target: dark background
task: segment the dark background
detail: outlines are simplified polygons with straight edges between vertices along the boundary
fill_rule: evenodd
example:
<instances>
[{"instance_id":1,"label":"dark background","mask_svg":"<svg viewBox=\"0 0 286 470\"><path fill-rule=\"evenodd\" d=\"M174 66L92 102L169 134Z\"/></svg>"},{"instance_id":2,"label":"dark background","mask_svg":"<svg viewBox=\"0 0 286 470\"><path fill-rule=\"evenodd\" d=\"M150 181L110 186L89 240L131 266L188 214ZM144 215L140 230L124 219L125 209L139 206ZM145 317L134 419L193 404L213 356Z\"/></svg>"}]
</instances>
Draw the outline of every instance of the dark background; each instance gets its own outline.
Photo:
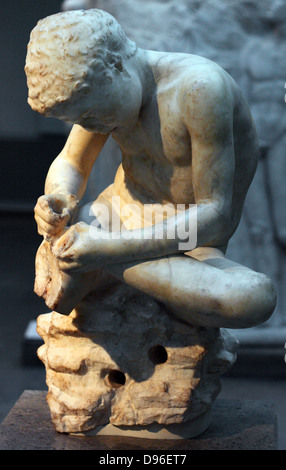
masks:
<instances>
[{"instance_id":1,"label":"dark background","mask_svg":"<svg viewBox=\"0 0 286 470\"><path fill-rule=\"evenodd\" d=\"M24 344L25 331L30 321L37 318L39 314L47 311L44 302L33 293L35 253L42 239L37 233L36 226L33 217L33 208L37 199L43 192L45 176L51 163L61 149L66 138L64 126L52 119L44 120L31 110L27 102L27 88L24 70L26 50L30 32L40 18L60 11L61 1L13 0L0 3L0 16L1 20L0 37L0 170L1 179L0 192L0 422L4 418L24 389L46 389L44 369L36 357L30 362L24 360L25 351Z\"/></svg>"},{"instance_id":2,"label":"dark background","mask_svg":"<svg viewBox=\"0 0 286 470\"><path fill-rule=\"evenodd\" d=\"M1 2L0 9L1 18L0 39L0 58L1 62L0 73L0 101L1 105L0 112L0 167L2 183L0 190L0 201L1 207L6 203L33 205L35 200L43 190L43 183L46 172L54 156L56 156L64 141L64 125L59 121L52 119L43 119L31 110L27 102L27 87L24 69L27 45L29 41L30 32L36 24L38 20L48 15L55 13L60 10L61 1L12 0L8 2Z\"/></svg>"}]
</instances>

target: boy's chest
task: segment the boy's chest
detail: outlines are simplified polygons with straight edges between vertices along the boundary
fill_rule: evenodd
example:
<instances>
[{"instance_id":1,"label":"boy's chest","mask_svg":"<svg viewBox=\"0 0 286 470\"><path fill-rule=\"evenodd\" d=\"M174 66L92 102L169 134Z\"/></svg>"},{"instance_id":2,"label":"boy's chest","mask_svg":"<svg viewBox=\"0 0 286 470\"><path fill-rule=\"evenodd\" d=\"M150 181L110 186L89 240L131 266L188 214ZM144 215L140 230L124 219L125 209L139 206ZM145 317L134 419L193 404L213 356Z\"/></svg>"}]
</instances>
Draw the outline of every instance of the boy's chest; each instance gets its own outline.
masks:
<instances>
[{"instance_id":1,"label":"boy's chest","mask_svg":"<svg viewBox=\"0 0 286 470\"><path fill-rule=\"evenodd\" d=\"M159 163L174 166L189 166L191 162L191 140L188 131L182 121L178 108L175 104L157 95L152 101L149 106L141 110L138 120L133 127L117 133L113 136L121 148L123 155L132 157L141 156L145 156Z\"/></svg>"}]
</instances>

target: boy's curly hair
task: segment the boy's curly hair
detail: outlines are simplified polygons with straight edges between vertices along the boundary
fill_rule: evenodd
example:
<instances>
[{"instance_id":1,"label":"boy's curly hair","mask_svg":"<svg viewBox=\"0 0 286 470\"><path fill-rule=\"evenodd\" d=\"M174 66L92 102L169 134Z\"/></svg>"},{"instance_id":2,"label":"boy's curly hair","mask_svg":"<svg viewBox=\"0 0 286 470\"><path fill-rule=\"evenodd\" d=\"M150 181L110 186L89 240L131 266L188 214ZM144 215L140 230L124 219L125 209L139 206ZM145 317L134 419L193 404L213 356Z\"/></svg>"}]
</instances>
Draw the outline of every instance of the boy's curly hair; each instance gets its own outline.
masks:
<instances>
[{"instance_id":1,"label":"boy's curly hair","mask_svg":"<svg viewBox=\"0 0 286 470\"><path fill-rule=\"evenodd\" d=\"M127 38L121 26L111 15L104 11L96 9L86 10L69 11L52 15L39 21L31 33L27 51L25 70L29 92L28 102L34 111L48 115L50 110L71 99L76 93L77 97L89 91L91 82L95 74L98 82L111 80L111 66L116 67L119 74L122 69L122 58L128 58L134 55L137 49L136 44Z\"/></svg>"}]
</instances>

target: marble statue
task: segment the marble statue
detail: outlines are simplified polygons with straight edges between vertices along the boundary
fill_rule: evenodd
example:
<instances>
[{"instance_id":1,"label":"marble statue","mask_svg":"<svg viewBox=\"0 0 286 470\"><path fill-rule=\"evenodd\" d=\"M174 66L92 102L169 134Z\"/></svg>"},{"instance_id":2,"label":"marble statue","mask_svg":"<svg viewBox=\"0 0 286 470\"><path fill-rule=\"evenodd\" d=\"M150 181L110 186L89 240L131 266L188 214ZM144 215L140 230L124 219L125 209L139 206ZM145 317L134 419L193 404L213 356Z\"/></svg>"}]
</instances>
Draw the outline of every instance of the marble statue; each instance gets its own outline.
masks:
<instances>
[{"instance_id":1,"label":"marble statue","mask_svg":"<svg viewBox=\"0 0 286 470\"><path fill-rule=\"evenodd\" d=\"M265 275L230 260L225 256L228 243L239 223L246 195L256 170L258 158L258 142L255 127L247 104L239 87L227 72L214 62L196 55L142 49L126 36L118 22L104 10L92 9L62 12L40 20L31 33L25 67L29 92L28 102L32 109L47 117L55 117L73 125L65 146L50 168L45 182L45 194L38 199L35 210L38 231L44 239L37 253L35 291L53 312L38 317L38 330L45 342L38 352L47 370L48 398L53 422L59 432L133 432L139 436L142 430L156 436L191 437L204 431L209 426L211 405L220 390L219 376L234 363L238 341L227 329L247 328L267 322L276 306L276 295L272 281ZM80 205L91 171L107 139L114 139L120 148L123 157L113 182L92 202Z\"/></svg>"}]
</instances>

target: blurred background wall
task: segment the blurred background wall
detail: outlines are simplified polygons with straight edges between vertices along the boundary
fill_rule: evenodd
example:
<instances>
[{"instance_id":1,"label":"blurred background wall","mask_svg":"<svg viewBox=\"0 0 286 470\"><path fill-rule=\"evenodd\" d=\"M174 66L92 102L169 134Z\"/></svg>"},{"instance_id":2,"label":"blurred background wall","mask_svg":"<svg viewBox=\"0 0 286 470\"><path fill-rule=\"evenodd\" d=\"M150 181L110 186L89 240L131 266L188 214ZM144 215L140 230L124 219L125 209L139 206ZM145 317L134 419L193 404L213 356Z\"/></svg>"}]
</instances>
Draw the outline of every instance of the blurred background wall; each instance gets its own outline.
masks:
<instances>
[{"instance_id":1,"label":"blurred background wall","mask_svg":"<svg viewBox=\"0 0 286 470\"><path fill-rule=\"evenodd\" d=\"M122 25L128 36L136 41L139 47L156 50L166 50L192 53L202 55L222 65L239 83L250 105L259 135L261 153L258 169L247 198L241 223L229 246L228 257L270 276L275 282L278 293L278 306L272 318L264 326L243 332L243 337L252 342L285 344L286 338L286 293L284 289L286 278L286 216L285 212L286 194L286 157L285 153L286 133L285 83L286 79L286 0L69 0L63 1L11 0L1 3L0 55L1 59L0 78L0 169L3 183L0 187L0 207L2 211L31 210L38 196L42 194L47 169L64 144L68 130L61 122L43 118L32 111L27 104L27 92L24 68L26 49L30 31L39 19L62 10L82 8L102 8L114 15ZM110 138L93 171L85 198L92 199L110 182L120 161L120 153L115 143Z\"/></svg>"},{"instance_id":2,"label":"blurred background wall","mask_svg":"<svg viewBox=\"0 0 286 470\"><path fill-rule=\"evenodd\" d=\"M39 193L43 192L43 183L46 172L53 158L61 147L64 140L64 124L52 119L43 119L29 108L27 101L27 89L24 69L27 45L31 29L35 26L39 19L59 11L62 2L58 0L12 0L8 2L0 1L0 16L1 20L0 35L0 126L0 173L3 181L0 187L0 209L14 208L31 209Z\"/></svg>"}]
</instances>

